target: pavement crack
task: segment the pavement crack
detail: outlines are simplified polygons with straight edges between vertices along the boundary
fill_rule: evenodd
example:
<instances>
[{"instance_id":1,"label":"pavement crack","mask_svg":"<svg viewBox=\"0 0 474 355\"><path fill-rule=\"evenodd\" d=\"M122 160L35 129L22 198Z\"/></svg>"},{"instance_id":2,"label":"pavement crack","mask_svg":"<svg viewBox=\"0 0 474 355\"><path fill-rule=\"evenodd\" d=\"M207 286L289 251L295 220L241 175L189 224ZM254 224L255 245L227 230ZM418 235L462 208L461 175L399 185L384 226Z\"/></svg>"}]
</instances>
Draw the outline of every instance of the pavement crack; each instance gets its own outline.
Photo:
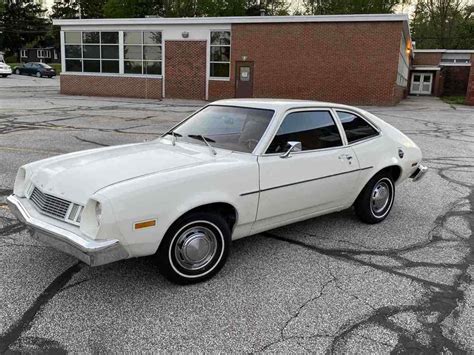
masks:
<instances>
[{"instance_id":1,"label":"pavement crack","mask_svg":"<svg viewBox=\"0 0 474 355\"><path fill-rule=\"evenodd\" d=\"M330 272L331 278L323 284L319 292L318 292L300 305L296 311L292 314L290 318L287 319L279 331L279 339L271 342L265 345L258 350L260 352L264 351L277 344L291 339L304 338L299 336L285 336L285 330L293 320L297 319L302 311L306 306L322 297L327 286L332 283L336 281L335 276ZM328 337L331 335L314 335L315 338L320 336L324 337Z\"/></svg>"},{"instance_id":2,"label":"pavement crack","mask_svg":"<svg viewBox=\"0 0 474 355\"><path fill-rule=\"evenodd\" d=\"M74 135L73 137L80 141L87 143L88 143L104 147L110 146L107 144L101 143L90 140L89 140L82 138L79 137Z\"/></svg>"},{"instance_id":3,"label":"pavement crack","mask_svg":"<svg viewBox=\"0 0 474 355\"><path fill-rule=\"evenodd\" d=\"M2 334L0 334L0 353L2 354L7 352L10 346L18 340L22 334L30 328L38 312L40 312L48 303L69 281L74 275L81 271L85 264L79 263L80 262L74 264L63 272L52 281L49 285L35 300L18 321L14 323Z\"/></svg>"}]
</instances>

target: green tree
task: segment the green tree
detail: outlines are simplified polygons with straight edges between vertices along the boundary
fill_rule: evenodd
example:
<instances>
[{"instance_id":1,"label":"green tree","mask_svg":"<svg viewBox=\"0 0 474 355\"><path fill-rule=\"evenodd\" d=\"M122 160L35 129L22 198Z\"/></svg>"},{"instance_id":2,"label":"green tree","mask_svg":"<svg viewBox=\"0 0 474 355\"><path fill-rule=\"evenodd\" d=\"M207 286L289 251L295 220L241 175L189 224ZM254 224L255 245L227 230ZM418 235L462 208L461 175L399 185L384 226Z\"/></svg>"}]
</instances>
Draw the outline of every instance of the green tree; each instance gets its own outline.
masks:
<instances>
[{"instance_id":1,"label":"green tree","mask_svg":"<svg viewBox=\"0 0 474 355\"><path fill-rule=\"evenodd\" d=\"M79 6L77 2L73 0L63 0L55 3L52 8L52 11L50 17L53 19L74 19L79 17ZM50 30L44 40L51 43L58 49L60 45L60 26L51 26Z\"/></svg>"},{"instance_id":2,"label":"green tree","mask_svg":"<svg viewBox=\"0 0 474 355\"><path fill-rule=\"evenodd\" d=\"M103 9L103 13L105 17L115 17L113 18L128 17L161 16L168 17L187 17L206 16L210 17L231 16L260 15L260 6L256 0L107 0ZM287 15L289 12L289 1L285 0L262 0L262 7L265 11L267 15Z\"/></svg>"},{"instance_id":3,"label":"green tree","mask_svg":"<svg viewBox=\"0 0 474 355\"><path fill-rule=\"evenodd\" d=\"M20 48L28 44L35 44L43 38L49 30L50 22L44 17L45 11L41 6L28 0L7 0L4 4L4 8L0 18L0 29L3 39L3 46L8 55L17 54Z\"/></svg>"},{"instance_id":4,"label":"green tree","mask_svg":"<svg viewBox=\"0 0 474 355\"><path fill-rule=\"evenodd\" d=\"M474 49L474 6L465 4L460 0L419 0L417 4L411 25L413 38L416 42L417 48L436 48L459 49Z\"/></svg>"},{"instance_id":5,"label":"green tree","mask_svg":"<svg viewBox=\"0 0 474 355\"><path fill-rule=\"evenodd\" d=\"M81 18L103 18L104 16L104 7L107 0L76 0L79 4L81 16Z\"/></svg>"},{"instance_id":6,"label":"green tree","mask_svg":"<svg viewBox=\"0 0 474 355\"><path fill-rule=\"evenodd\" d=\"M359 14L382 13L393 13L396 6L405 3L409 2L409 0L304 0L305 9L307 14Z\"/></svg>"},{"instance_id":7,"label":"green tree","mask_svg":"<svg viewBox=\"0 0 474 355\"><path fill-rule=\"evenodd\" d=\"M209 16L213 17L228 16L242 16L246 15L247 3L249 2L246 0L235 0L231 1L227 0L206 0L202 1L197 1L197 14L201 16Z\"/></svg>"},{"instance_id":8,"label":"green tree","mask_svg":"<svg viewBox=\"0 0 474 355\"><path fill-rule=\"evenodd\" d=\"M163 0L107 0L103 8L104 17L113 18L135 18L148 16L153 15L163 15Z\"/></svg>"},{"instance_id":9,"label":"green tree","mask_svg":"<svg viewBox=\"0 0 474 355\"><path fill-rule=\"evenodd\" d=\"M55 2L52 7L51 18L56 19L73 19L79 17L79 6L77 2L69 0L65 0L63 1Z\"/></svg>"}]
</instances>

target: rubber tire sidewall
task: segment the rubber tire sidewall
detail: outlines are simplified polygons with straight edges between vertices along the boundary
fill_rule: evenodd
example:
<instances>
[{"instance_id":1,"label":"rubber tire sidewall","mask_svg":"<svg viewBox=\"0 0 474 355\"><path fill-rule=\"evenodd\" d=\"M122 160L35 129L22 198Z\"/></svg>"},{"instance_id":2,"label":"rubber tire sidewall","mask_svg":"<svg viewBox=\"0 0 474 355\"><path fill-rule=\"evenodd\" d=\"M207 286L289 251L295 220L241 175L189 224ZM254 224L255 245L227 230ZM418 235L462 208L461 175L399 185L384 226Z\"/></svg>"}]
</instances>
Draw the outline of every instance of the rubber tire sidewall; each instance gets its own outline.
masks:
<instances>
[{"instance_id":1,"label":"rubber tire sidewall","mask_svg":"<svg viewBox=\"0 0 474 355\"><path fill-rule=\"evenodd\" d=\"M21 71L18 69L16 69L15 72L16 75L21 75Z\"/></svg>"},{"instance_id":2,"label":"rubber tire sidewall","mask_svg":"<svg viewBox=\"0 0 474 355\"><path fill-rule=\"evenodd\" d=\"M43 75L39 72L38 72L34 75L38 78L41 78L42 76Z\"/></svg>"},{"instance_id":3,"label":"rubber tire sidewall","mask_svg":"<svg viewBox=\"0 0 474 355\"><path fill-rule=\"evenodd\" d=\"M391 176L387 173L381 172L372 177L361 192L354 204L355 212L358 218L362 221L369 224L374 224L382 222L389 214L393 206L395 198L395 185ZM390 203L383 216L376 216L373 212L371 208L371 197L374 186L383 179L386 179L390 182L392 191L391 192L392 197Z\"/></svg>"},{"instance_id":4,"label":"rubber tire sidewall","mask_svg":"<svg viewBox=\"0 0 474 355\"><path fill-rule=\"evenodd\" d=\"M159 247L156 255L159 269L162 274L171 282L179 284L189 284L198 283L209 279L219 272L224 265L230 253L231 235L230 229L224 218L217 214L205 212L191 213L182 217L172 225L166 233ZM170 253L174 252L170 250L178 236L178 232L185 226L197 221L202 221L210 223L207 227L212 225L219 230L222 237L222 248L217 253L218 259L212 263L211 270L207 270L202 276L192 275L187 276L184 272L180 272L179 268L170 261Z\"/></svg>"}]
</instances>

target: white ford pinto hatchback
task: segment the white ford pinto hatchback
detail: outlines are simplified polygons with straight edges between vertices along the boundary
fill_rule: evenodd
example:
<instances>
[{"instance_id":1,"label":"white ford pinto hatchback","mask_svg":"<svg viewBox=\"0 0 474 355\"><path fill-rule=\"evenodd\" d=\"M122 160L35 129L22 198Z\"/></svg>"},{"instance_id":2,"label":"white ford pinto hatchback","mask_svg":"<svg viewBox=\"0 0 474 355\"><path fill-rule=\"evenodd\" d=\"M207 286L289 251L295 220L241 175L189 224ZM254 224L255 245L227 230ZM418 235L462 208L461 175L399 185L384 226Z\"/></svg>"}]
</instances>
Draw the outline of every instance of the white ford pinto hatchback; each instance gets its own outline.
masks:
<instances>
[{"instance_id":1,"label":"white ford pinto hatchback","mask_svg":"<svg viewBox=\"0 0 474 355\"><path fill-rule=\"evenodd\" d=\"M7 198L11 211L34 231L34 237L78 258L89 265L96 266L127 258L154 255L162 273L173 282L186 283L202 281L217 273L226 261L233 240L292 223L354 206L355 213L364 223L378 223L385 219L392 208L396 185L410 178L417 181L427 169L421 163L422 154L416 144L401 132L370 113L354 107L323 102L255 99L239 100L217 101L204 107L154 141L82 151L34 162L20 167L15 181L14 193Z\"/></svg>"}]
</instances>

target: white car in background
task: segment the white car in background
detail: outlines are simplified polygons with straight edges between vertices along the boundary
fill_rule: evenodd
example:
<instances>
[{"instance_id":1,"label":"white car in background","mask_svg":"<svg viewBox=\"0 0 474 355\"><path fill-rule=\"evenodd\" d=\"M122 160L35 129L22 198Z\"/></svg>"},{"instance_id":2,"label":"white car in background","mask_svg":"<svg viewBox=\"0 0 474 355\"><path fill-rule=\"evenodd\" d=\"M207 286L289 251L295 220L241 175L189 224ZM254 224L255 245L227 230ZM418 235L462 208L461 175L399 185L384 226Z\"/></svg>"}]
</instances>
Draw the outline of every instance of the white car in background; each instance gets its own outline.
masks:
<instances>
[{"instance_id":1,"label":"white car in background","mask_svg":"<svg viewBox=\"0 0 474 355\"><path fill-rule=\"evenodd\" d=\"M413 141L396 129L370 113L354 107L329 103L291 100L234 99L215 102L204 107L180 123L155 141L76 152L27 164L20 168L14 186L14 194L8 197L9 208L18 218L34 230L34 237L78 258L89 265L96 266L122 259L155 254L162 273L174 282L187 283L202 281L217 273L226 261L233 240L292 223L354 206L355 213L365 223L378 223L385 219L391 210L395 194L395 186L410 177L417 181L427 169L421 163L422 153Z\"/></svg>"},{"instance_id":2,"label":"white car in background","mask_svg":"<svg viewBox=\"0 0 474 355\"><path fill-rule=\"evenodd\" d=\"M7 77L7 76L12 74L12 70L10 66L5 63L4 60L3 55L0 55L0 75L3 77Z\"/></svg>"}]
</instances>

